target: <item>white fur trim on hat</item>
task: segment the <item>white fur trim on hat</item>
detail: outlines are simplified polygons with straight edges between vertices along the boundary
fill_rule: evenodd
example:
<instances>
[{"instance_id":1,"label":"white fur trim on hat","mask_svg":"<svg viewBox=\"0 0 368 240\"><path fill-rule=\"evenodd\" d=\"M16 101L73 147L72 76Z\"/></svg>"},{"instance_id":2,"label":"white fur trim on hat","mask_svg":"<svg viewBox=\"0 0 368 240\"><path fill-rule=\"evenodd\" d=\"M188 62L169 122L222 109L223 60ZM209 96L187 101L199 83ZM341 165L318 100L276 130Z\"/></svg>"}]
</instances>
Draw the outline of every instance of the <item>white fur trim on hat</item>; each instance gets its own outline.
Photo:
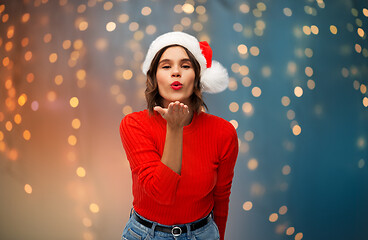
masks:
<instances>
[{"instance_id":1,"label":"white fur trim on hat","mask_svg":"<svg viewBox=\"0 0 368 240\"><path fill-rule=\"evenodd\" d=\"M142 68L144 74L148 74L147 73L150 67L152 61L157 52L163 48L170 45L176 44L184 47L188 49L195 57L199 63L202 69L206 69L206 60L201 51L198 40L194 37L188 34L181 32L169 32L158 37L152 42L149 48L144 62Z\"/></svg>"},{"instance_id":2,"label":"white fur trim on hat","mask_svg":"<svg viewBox=\"0 0 368 240\"><path fill-rule=\"evenodd\" d=\"M190 51L194 56L200 65L201 69L201 77L202 91L211 93L215 93L220 92L226 89L228 85L228 77L227 70L219 63L215 61L212 61L212 66L207 69L206 64L206 59L202 53L198 40L194 37L188 34L181 32L170 32L159 36L152 42L149 48L142 66L142 71L146 76L152 61L154 57L158 51L167 46L176 44L184 47Z\"/></svg>"},{"instance_id":3,"label":"white fur trim on hat","mask_svg":"<svg viewBox=\"0 0 368 240\"><path fill-rule=\"evenodd\" d=\"M205 92L212 93L216 93L224 91L228 86L229 80L228 73L227 71L219 62L212 60L212 67L208 68L202 73L201 78L202 90Z\"/></svg>"}]
</instances>

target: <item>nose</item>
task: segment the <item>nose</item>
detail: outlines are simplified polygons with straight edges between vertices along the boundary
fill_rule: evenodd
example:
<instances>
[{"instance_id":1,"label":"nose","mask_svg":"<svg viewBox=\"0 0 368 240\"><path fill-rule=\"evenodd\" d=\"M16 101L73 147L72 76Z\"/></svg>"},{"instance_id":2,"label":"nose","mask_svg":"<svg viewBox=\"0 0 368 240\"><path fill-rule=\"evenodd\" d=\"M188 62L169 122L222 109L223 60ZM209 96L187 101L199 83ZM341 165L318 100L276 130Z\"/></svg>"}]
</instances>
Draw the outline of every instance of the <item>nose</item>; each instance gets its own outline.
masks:
<instances>
[{"instance_id":1,"label":"nose","mask_svg":"<svg viewBox=\"0 0 368 240\"><path fill-rule=\"evenodd\" d=\"M172 69L172 77L180 77L181 75L180 71L180 67L178 66L173 66Z\"/></svg>"}]
</instances>

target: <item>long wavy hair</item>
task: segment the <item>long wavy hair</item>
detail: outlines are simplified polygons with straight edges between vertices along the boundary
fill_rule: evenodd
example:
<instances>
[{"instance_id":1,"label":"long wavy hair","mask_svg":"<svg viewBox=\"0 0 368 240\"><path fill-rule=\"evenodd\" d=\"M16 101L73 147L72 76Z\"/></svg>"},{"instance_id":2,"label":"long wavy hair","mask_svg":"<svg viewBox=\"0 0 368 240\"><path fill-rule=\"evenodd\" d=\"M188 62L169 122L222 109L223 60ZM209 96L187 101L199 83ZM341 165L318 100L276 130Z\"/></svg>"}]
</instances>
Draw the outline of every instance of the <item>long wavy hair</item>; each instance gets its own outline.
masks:
<instances>
[{"instance_id":1,"label":"long wavy hair","mask_svg":"<svg viewBox=\"0 0 368 240\"><path fill-rule=\"evenodd\" d=\"M178 46L183 47L187 54L192 64L195 73L195 77L193 91L192 95L190 97L190 102L191 106L187 106L191 108L196 112L200 112L204 106L208 110L207 106L204 102L202 95L200 83L200 74L201 70L200 65L194 56L189 50L184 47L180 45L170 45L165 47L158 51L152 61L149 69L147 73L145 96L147 104L148 109L150 114L153 114L153 109L155 106L159 106L163 107L163 99L159 92L158 85L156 77L157 70L160 59L165 50L171 47Z\"/></svg>"}]
</instances>

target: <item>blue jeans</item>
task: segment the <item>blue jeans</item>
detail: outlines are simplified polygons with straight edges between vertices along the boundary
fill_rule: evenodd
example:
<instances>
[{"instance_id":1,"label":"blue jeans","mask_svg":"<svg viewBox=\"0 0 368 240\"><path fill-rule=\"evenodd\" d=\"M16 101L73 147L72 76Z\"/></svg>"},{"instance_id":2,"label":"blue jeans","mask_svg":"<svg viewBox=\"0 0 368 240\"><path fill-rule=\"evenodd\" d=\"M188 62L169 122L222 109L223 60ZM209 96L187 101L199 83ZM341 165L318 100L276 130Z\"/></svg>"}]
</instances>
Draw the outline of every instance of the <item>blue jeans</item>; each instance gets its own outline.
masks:
<instances>
[{"instance_id":1,"label":"blue jeans","mask_svg":"<svg viewBox=\"0 0 368 240\"><path fill-rule=\"evenodd\" d=\"M182 228L187 228L187 232L180 235L181 236L176 237L169 233L159 231L155 230L156 225L163 226L168 226L164 225L151 221L143 217L136 212L132 209L129 219L123 231L121 240L184 240L220 240L219 232L218 228L211 215L210 220L206 225L194 231L190 231L190 224L200 221L200 219L191 223L180 225L175 225ZM136 214L143 219L154 224L149 228L136 221L132 214Z\"/></svg>"}]
</instances>

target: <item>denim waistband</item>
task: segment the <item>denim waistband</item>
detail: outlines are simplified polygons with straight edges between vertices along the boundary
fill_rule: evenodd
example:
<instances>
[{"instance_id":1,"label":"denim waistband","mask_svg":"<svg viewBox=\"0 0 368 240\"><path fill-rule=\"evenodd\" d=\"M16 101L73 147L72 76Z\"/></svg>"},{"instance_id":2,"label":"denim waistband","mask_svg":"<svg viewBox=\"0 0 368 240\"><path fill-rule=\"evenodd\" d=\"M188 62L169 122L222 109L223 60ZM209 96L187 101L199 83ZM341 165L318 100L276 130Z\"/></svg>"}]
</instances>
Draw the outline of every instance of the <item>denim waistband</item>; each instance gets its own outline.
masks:
<instances>
[{"instance_id":1,"label":"denim waistband","mask_svg":"<svg viewBox=\"0 0 368 240\"><path fill-rule=\"evenodd\" d=\"M142 239L149 235L151 239L156 239L155 237L166 239L176 239L178 240L195 239L198 237L201 239L219 239L218 229L214 221L213 217L213 213L211 210L210 214L205 217L189 223L184 224L166 225L150 220L137 213L133 207L130 212L130 218L124 230L126 235L133 234L141 234ZM192 225L207 218L207 220L205 224L200 223L196 224L197 228ZM137 217L147 222L152 223L152 225L143 223ZM171 231L167 231L168 227ZM127 239L126 237L121 239ZM161 228L164 227L165 229Z\"/></svg>"},{"instance_id":2,"label":"denim waistband","mask_svg":"<svg viewBox=\"0 0 368 240\"><path fill-rule=\"evenodd\" d=\"M211 219L206 225L194 231L202 231L199 229L201 229L206 226L212 221L213 221L213 210L207 216L192 222L185 224L166 225L158 223L159 222L152 221L142 216L135 211L134 206L131 210L130 214L130 218L135 219L133 218L135 217L132 218L132 214L135 214L142 219L143 219L151 223L152 223L152 227L149 229L145 226L135 220L134 220L135 224L138 224L137 227L139 226L140 229L147 229L147 230L152 237L156 234L163 237L167 236L171 236L171 234L170 234L156 230L156 226L160 226L172 228L177 227L182 228L186 228L187 232L182 234L186 234L190 239L192 233L190 225L198 222L206 218L210 217Z\"/></svg>"},{"instance_id":3,"label":"denim waistband","mask_svg":"<svg viewBox=\"0 0 368 240\"><path fill-rule=\"evenodd\" d=\"M180 226L186 226L188 224L189 224L189 225L200 221L208 217L209 215L213 220L213 210L206 216L202 218L195 221L185 224L181 224L167 225L161 224L157 222L153 221L150 220L142 216L135 211L134 207L132 207L130 212L130 216L131 218L132 214L136 214L141 218L147 221L152 223L156 223L156 225L165 226L165 227Z\"/></svg>"}]
</instances>

